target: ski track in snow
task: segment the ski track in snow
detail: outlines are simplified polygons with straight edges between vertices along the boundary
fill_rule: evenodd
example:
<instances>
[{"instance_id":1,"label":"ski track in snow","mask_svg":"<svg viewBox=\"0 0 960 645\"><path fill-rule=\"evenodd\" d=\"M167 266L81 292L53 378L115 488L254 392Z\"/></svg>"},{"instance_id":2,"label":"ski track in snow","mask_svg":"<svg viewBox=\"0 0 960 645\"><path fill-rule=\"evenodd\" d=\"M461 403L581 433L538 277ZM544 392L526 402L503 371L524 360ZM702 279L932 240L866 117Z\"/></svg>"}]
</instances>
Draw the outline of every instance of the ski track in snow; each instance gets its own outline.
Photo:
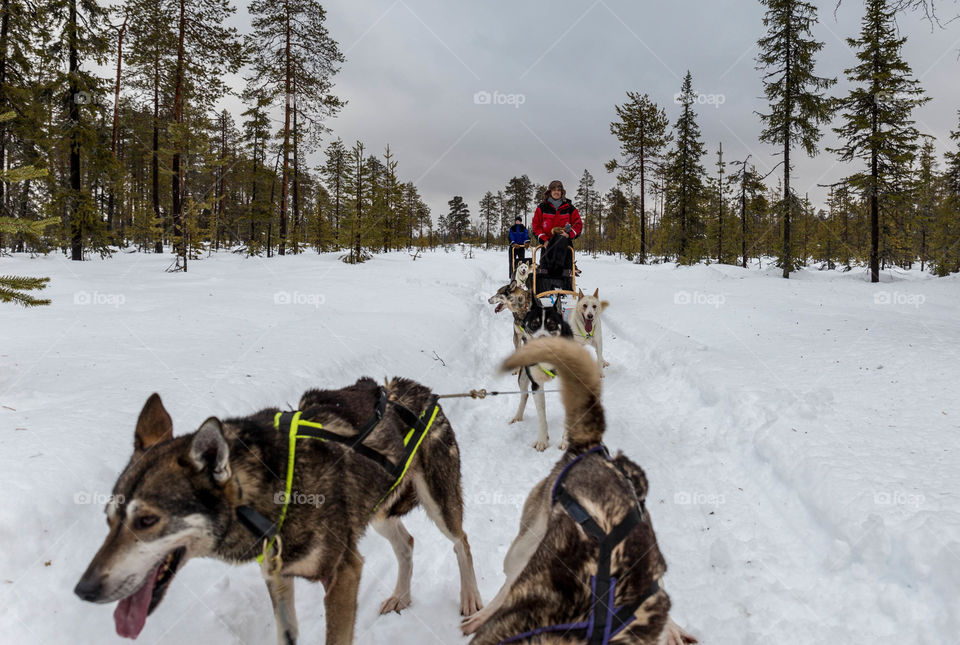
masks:
<instances>
[{"instance_id":1,"label":"ski track in snow","mask_svg":"<svg viewBox=\"0 0 960 645\"><path fill-rule=\"evenodd\" d=\"M803 271L786 283L768 268L648 266L581 254L582 285L612 302L604 315L606 443L643 466L651 483L647 504L669 570L665 579L676 620L708 643L960 643L960 524L957 377L959 278L933 279L916 271L887 274L880 285L865 284L863 273ZM516 377L496 374L498 365L512 349L509 311L495 316L486 300L502 283L503 254L476 250L471 260L458 251L383 255L361 266L346 266L331 254L257 260L224 253L192 263L190 274L165 274L169 256L121 254L106 262L70 263L56 256L0 258L0 274L52 275L48 309L0 308L0 481L6 494L0 510L0 643L116 643L110 606L81 603L71 590L106 533L102 502L130 454L135 417L150 391L161 392L178 434L194 430L208 415L240 416L270 405L292 406L307 387L340 387L362 376L407 375L442 393L516 389ZM443 402L461 445L467 529L484 601L489 601L503 581L502 560L516 532L524 498L558 458L564 416L557 395L546 395L551 447L541 454L532 449L537 421L532 399L521 424L507 425L517 406L516 395ZM404 521L415 540L412 606L399 615L377 615L395 582L396 562L388 543L370 530L359 545L365 558L356 631L356 643L467 643L458 630L459 577L451 545L418 508ZM140 642L264 643L275 640L272 610L257 567L195 559L179 572L163 603L148 620ZM323 586L297 581L297 603L302 643L324 642Z\"/></svg>"}]
</instances>

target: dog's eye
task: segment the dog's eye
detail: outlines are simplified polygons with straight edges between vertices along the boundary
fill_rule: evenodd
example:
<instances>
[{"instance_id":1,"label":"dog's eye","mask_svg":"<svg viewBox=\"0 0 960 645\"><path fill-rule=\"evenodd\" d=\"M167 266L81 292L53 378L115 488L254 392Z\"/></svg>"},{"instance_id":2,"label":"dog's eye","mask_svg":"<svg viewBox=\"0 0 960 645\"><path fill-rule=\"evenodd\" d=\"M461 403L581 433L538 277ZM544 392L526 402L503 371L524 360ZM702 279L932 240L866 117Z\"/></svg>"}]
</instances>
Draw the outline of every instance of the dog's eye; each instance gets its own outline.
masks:
<instances>
[{"instance_id":1,"label":"dog's eye","mask_svg":"<svg viewBox=\"0 0 960 645\"><path fill-rule=\"evenodd\" d=\"M134 522L134 527L139 530L147 529L155 525L158 521L159 517L155 515L144 515L136 518Z\"/></svg>"}]
</instances>

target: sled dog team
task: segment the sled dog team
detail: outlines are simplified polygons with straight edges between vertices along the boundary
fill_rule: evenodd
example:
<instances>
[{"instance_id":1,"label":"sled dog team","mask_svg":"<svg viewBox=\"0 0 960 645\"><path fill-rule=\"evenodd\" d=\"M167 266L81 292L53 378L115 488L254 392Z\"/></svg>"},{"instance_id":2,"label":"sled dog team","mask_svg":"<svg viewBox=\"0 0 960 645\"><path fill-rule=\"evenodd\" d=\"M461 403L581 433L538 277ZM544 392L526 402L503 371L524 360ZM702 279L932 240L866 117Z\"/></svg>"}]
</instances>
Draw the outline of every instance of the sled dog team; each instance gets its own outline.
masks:
<instances>
[{"instance_id":1,"label":"sled dog team","mask_svg":"<svg viewBox=\"0 0 960 645\"><path fill-rule=\"evenodd\" d=\"M566 416L560 458L548 475L534 487L524 504L519 532L504 558L505 583L490 603L482 606L469 541L464 531L460 454L455 434L434 393L424 386L398 376L381 385L366 377L340 390L307 390L294 413L272 408L232 420L210 417L192 434L174 436L171 418L156 393L147 400L136 423L131 459L114 486L112 500L106 509L109 533L74 590L84 601L117 604L113 617L118 635L136 639L149 616L162 601L176 573L193 557L213 557L233 563L258 561L274 610L278 644L291 645L298 639L293 580L298 577L323 584L327 644L353 643L362 560L356 546L369 525L390 542L399 564L395 589L379 608L382 614L410 606L414 540L401 518L419 505L451 542L459 565L462 630L478 645L561 643L675 645L697 641L669 619L670 600L661 581L666 569L645 504L648 484L643 470L621 453L611 454L603 444L605 420L600 398L603 366L600 317L608 303L581 293L569 324L558 306L545 306L525 289L528 276L523 270L489 301L513 312L515 353L504 362L503 370L516 370L523 393L514 422L520 421L531 388L541 428L534 447L542 452L548 444L543 384L558 377ZM582 345L594 346L595 361Z\"/></svg>"}]
</instances>

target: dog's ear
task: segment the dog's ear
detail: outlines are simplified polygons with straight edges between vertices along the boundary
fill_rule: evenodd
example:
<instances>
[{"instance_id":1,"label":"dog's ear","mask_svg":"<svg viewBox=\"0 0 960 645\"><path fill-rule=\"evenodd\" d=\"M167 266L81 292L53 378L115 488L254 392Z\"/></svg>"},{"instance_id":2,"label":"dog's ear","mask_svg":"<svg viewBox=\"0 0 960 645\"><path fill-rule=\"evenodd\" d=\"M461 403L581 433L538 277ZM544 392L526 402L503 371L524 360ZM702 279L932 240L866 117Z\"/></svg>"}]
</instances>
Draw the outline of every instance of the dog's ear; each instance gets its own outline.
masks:
<instances>
[{"instance_id":1,"label":"dog's ear","mask_svg":"<svg viewBox=\"0 0 960 645\"><path fill-rule=\"evenodd\" d=\"M605 309L609 306L610 303L607 301L601 301L600 305L601 309L601 312L606 310Z\"/></svg>"},{"instance_id":2,"label":"dog's ear","mask_svg":"<svg viewBox=\"0 0 960 645\"><path fill-rule=\"evenodd\" d=\"M508 290L511 291L515 290L518 286L518 284L516 280L511 280L511 281L508 286Z\"/></svg>"},{"instance_id":3,"label":"dog's ear","mask_svg":"<svg viewBox=\"0 0 960 645\"><path fill-rule=\"evenodd\" d=\"M599 289L597 288L594 293L592 297L594 298L598 298Z\"/></svg>"},{"instance_id":4,"label":"dog's ear","mask_svg":"<svg viewBox=\"0 0 960 645\"><path fill-rule=\"evenodd\" d=\"M191 443L189 455L192 463L199 472L209 467L214 480L219 484L224 484L230 479L231 475L229 463L229 448L223 435L221 421L215 417L210 417L204 422L196 433Z\"/></svg>"},{"instance_id":5,"label":"dog's ear","mask_svg":"<svg viewBox=\"0 0 960 645\"><path fill-rule=\"evenodd\" d=\"M585 296L584 295L581 289L578 288L577 298L580 299L581 299Z\"/></svg>"},{"instance_id":6,"label":"dog's ear","mask_svg":"<svg viewBox=\"0 0 960 645\"><path fill-rule=\"evenodd\" d=\"M141 452L158 443L171 439L173 436L172 421L170 416L163 406L160 396L154 392L147 400L140 414L136 425L134 446L135 452Z\"/></svg>"}]
</instances>

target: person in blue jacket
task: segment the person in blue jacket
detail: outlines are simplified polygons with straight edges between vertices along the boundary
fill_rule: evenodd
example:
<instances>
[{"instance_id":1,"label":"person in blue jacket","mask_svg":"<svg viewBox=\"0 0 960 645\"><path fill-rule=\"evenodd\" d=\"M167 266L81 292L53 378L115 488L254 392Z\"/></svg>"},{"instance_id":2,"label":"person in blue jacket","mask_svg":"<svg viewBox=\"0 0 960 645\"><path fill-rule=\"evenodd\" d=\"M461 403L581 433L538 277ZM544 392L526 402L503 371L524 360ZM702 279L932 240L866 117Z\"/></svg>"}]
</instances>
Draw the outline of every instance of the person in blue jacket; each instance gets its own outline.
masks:
<instances>
[{"instance_id":1,"label":"person in blue jacket","mask_svg":"<svg viewBox=\"0 0 960 645\"><path fill-rule=\"evenodd\" d=\"M509 236L510 246L508 250L508 261L510 274L509 279L513 280L515 269L520 263L526 261L525 252L526 244L530 241L530 237L527 228L524 226L520 217L516 217L515 223L509 230Z\"/></svg>"}]
</instances>

